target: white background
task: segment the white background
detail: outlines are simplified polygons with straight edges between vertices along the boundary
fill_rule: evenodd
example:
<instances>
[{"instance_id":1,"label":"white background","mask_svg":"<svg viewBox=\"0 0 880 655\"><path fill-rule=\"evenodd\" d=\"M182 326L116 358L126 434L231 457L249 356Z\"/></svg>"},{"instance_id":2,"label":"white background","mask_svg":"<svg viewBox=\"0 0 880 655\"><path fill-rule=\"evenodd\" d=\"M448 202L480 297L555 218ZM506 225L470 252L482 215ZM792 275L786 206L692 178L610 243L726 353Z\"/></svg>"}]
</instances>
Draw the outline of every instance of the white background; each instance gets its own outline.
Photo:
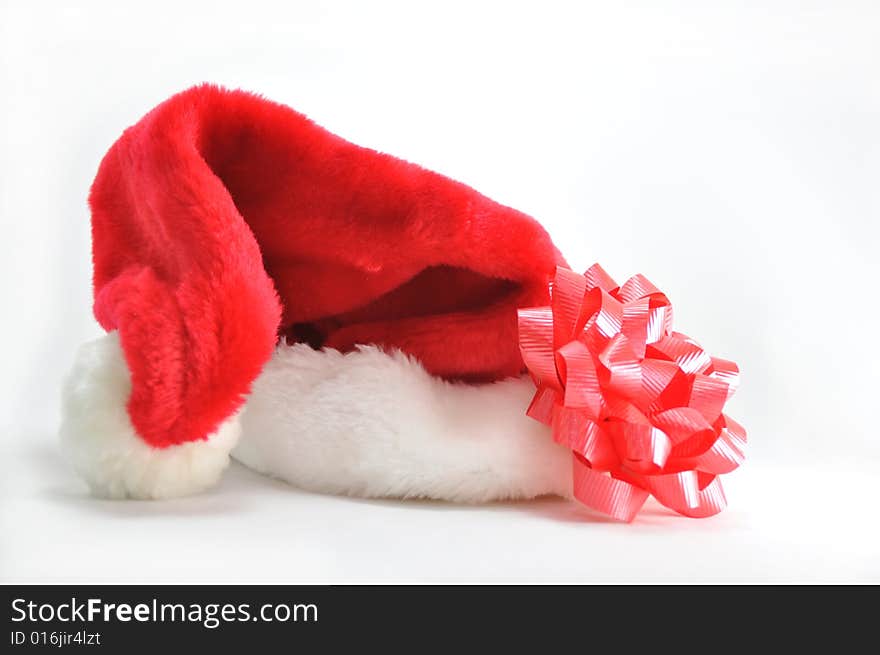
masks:
<instances>
[{"instance_id":1,"label":"white background","mask_svg":"<svg viewBox=\"0 0 880 655\"><path fill-rule=\"evenodd\" d=\"M880 581L878 386L878 224L880 202L880 10L874 2L748 2L498 3L141 2L0 0L0 307L0 404L0 581L505 582L641 582ZM322 497L298 491L235 466L216 490L196 498L157 503L98 501L90 498L56 453L59 383L79 343L100 333L91 316L87 191L101 157L121 131L170 94L205 80L248 89L293 106L349 140L401 156L459 179L540 219L576 269L598 260L618 279L642 271L673 298L678 328L742 366L744 383L729 409L749 430L751 445L747 465L726 479L731 507L716 518L700 521L674 517L651 505L632 526L606 522L558 499L480 507Z\"/></svg>"}]
</instances>

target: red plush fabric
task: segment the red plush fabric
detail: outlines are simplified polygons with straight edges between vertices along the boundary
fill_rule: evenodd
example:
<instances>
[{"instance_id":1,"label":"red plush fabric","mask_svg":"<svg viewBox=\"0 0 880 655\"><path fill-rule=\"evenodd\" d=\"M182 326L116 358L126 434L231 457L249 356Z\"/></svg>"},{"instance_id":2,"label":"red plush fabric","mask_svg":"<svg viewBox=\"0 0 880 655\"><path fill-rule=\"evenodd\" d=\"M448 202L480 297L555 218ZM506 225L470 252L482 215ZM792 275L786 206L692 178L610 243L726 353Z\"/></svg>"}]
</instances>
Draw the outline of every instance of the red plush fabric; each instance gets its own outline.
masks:
<instances>
[{"instance_id":1,"label":"red plush fabric","mask_svg":"<svg viewBox=\"0 0 880 655\"><path fill-rule=\"evenodd\" d=\"M516 307L547 304L547 284L561 258L544 230L528 216L496 203L464 185L396 158L348 143L289 108L244 92L199 86L168 99L126 131L105 156L91 191L95 315L105 330L117 329L133 381L128 411L141 438L158 447L206 437L237 409L280 337L346 350L361 342L399 348L417 357L433 375L483 382L518 373L523 369L517 343Z\"/></svg>"}]
</instances>

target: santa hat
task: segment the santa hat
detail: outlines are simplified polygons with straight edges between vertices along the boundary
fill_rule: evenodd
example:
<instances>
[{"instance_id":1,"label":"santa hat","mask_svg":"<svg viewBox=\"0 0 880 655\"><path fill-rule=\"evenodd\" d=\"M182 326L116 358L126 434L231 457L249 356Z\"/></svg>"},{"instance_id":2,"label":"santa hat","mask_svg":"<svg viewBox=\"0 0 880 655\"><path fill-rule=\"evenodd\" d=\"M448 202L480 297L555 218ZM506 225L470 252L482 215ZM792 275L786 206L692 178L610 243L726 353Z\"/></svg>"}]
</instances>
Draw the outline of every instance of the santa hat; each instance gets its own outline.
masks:
<instances>
[{"instance_id":1,"label":"santa hat","mask_svg":"<svg viewBox=\"0 0 880 655\"><path fill-rule=\"evenodd\" d=\"M91 191L95 316L109 334L82 347L65 387L62 437L76 467L97 494L114 497L163 498L200 491L217 482L231 455L248 466L307 489L365 496L412 496L471 501L572 493L572 444L556 443L546 426L525 414L541 374L525 375L517 309L550 305L550 282L566 264L542 227L529 216L493 201L461 183L402 160L342 140L291 109L244 92L200 85L165 101L123 134L104 157Z\"/></svg>"}]
</instances>

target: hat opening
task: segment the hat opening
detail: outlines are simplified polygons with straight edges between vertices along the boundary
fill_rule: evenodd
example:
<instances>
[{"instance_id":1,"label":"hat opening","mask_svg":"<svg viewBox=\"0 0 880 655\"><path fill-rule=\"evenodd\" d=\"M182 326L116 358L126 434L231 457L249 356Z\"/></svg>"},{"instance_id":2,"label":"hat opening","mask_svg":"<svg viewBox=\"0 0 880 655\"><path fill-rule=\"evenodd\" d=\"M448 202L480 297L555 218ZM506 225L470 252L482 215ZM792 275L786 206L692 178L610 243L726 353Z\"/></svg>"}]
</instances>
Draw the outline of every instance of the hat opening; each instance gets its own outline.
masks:
<instances>
[{"instance_id":1,"label":"hat opening","mask_svg":"<svg viewBox=\"0 0 880 655\"><path fill-rule=\"evenodd\" d=\"M521 291L521 285L510 280L492 278L465 268L441 265L428 267L398 286L350 310L309 320L301 320L303 312L281 298L285 308L280 333L289 342L306 343L317 349L329 344L344 351L354 345L345 335L375 331L378 339L389 324L410 319L424 319L441 315L478 314L492 307L509 301ZM364 284L362 273L351 271L351 285Z\"/></svg>"}]
</instances>

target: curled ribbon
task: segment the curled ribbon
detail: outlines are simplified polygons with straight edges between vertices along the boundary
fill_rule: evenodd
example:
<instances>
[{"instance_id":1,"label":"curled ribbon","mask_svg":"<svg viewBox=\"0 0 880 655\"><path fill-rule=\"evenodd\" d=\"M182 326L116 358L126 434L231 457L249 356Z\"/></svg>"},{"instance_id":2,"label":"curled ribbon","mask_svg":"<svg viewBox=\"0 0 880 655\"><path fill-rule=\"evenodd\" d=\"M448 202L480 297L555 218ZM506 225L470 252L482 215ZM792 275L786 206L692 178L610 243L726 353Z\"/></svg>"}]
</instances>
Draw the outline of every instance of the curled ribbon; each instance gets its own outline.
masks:
<instances>
[{"instance_id":1,"label":"curled ribbon","mask_svg":"<svg viewBox=\"0 0 880 655\"><path fill-rule=\"evenodd\" d=\"M596 263L583 276L560 266L551 285L551 306L518 310L521 355L538 388L526 414L552 427L553 438L573 451L573 495L585 505L622 521L631 522L651 494L664 506L689 517L708 517L727 506L719 475L736 469L744 459L745 429L721 411L738 384L739 370L734 362L709 356L693 339L672 330L672 307L667 297L642 275L633 276L621 287Z\"/></svg>"}]
</instances>

